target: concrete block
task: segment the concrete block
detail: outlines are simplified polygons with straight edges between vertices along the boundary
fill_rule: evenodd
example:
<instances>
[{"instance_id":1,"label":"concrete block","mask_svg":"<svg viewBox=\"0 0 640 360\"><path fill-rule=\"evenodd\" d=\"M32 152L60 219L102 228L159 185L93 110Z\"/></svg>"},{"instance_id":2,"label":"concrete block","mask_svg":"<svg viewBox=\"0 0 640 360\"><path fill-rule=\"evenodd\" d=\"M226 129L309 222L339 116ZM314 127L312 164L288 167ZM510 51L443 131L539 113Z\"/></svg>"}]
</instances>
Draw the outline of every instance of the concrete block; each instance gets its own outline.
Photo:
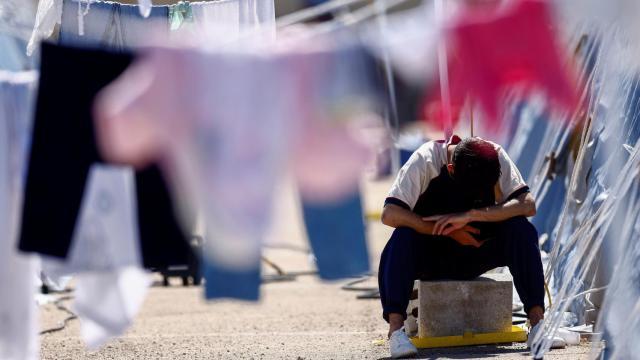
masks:
<instances>
[{"instance_id":1,"label":"concrete block","mask_svg":"<svg viewBox=\"0 0 640 360\"><path fill-rule=\"evenodd\" d=\"M468 281L421 281L418 287L419 291L418 332L419 337L433 337L462 335L466 332L479 333L502 332L511 330L512 320L512 277L508 274L492 274L483 275L476 279Z\"/></svg>"},{"instance_id":2,"label":"concrete block","mask_svg":"<svg viewBox=\"0 0 640 360\"><path fill-rule=\"evenodd\" d=\"M413 290L408 307L406 311L407 314L407 318L404 323L405 332L408 336L413 337L418 335L418 310L419 306L418 293L419 281L415 281Z\"/></svg>"}]
</instances>

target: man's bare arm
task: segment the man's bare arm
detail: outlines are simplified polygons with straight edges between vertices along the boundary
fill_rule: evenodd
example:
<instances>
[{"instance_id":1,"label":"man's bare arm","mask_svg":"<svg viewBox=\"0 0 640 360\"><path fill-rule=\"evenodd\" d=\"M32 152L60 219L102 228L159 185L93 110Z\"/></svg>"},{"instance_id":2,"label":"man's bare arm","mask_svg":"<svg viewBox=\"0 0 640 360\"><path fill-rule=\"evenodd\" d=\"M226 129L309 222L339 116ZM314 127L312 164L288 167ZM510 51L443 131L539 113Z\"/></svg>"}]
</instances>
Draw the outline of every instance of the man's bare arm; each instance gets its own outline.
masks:
<instances>
[{"instance_id":1,"label":"man's bare arm","mask_svg":"<svg viewBox=\"0 0 640 360\"><path fill-rule=\"evenodd\" d=\"M536 213L536 208L535 201L530 193L523 193L517 197L500 204L478 209L474 209L460 213L423 218L423 220L436 222L433 228L433 234L438 235L446 235L458 229L460 229L470 222L478 221L479 222L496 222L503 221L516 216L534 216Z\"/></svg>"},{"instance_id":2,"label":"man's bare arm","mask_svg":"<svg viewBox=\"0 0 640 360\"><path fill-rule=\"evenodd\" d=\"M392 204L386 204L382 213L382 221L384 224L395 228L400 227L408 227L413 229L420 233L431 235L435 225L435 221L426 221L418 215L400 206ZM479 234L480 230L467 225L446 235L463 245L469 245L477 247L481 246L483 244L475 239L472 234Z\"/></svg>"},{"instance_id":3,"label":"man's bare arm","mask_svg":"<svg viewBox=\"0 0 640 360\"><path fill-rule=\"evenodd\" d=\"M502 221L517 216L524 216L528 217L536 215L536 205L533 196L527 192L515 198L494 206L490 206L485 208L473 209L469 211L470 222L474 221L495 222Z\"/></svg>"},{"instance_id":4,"label":"man's bare arm","mask_svg":"<svg viewBox=\"0 0 640 360\"><path fill-rule=\"evenodd\" d=\"M386 204L383 209L381 219L383 224L396 228L401 227L408 227L424 234L431 234L435 223L435 221L425 221L418 215L413 212L395 204Z\"/></svg>"}]
</instances>

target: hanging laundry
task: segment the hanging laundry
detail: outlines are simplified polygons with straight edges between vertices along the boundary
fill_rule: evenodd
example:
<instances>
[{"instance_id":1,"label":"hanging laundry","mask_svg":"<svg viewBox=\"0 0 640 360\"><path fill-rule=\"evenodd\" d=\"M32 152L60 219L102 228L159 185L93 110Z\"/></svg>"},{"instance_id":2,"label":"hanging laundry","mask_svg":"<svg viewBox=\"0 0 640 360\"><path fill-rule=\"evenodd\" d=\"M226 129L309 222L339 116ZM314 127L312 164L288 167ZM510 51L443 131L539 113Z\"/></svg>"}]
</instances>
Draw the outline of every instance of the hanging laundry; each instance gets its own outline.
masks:
<instances>
[{"instance_id":1,"label":"hanging laundry","mask_svg":"<svg viewBox=\"0 0 640 360\"><path fill-rule=\"evenodd\" d=\"M323 202L315 202L302 199L302 211L311 247L315 256L320 277L329 280L341 279L366 273L370 270L368 255L366 248L365 229L360 192L356 191L350 195L331 203Z\"/></svg>"},{"instance_id":2,"label":"hanging laundry","mask_svg":"<svg viewBox=\"0 0 640 360\"><path fill-rule=\"evenodd\" d=\"M26 45L26 41L17 37L4 33L0 33L0 49L3 49L0 53L0 70L11 71L25 71L35 69L35 60L26 56L24 52Z\"/></svg>"},{"instance_id":3,"label":"hanging laundry","mask_svg":"<svg viewBox=\"0 0 640 360\"><path fill-rule=\"evenodd\" d=\"M169 34L168 22L169 14L173 6L155 6L151 8L147 19L143 19L138 13L136 5L128 5L111 2L92 1L90 10L84 16L86 23L84 35L80 36L77 31L78 23L78 18L73 11L77 4L76 0L65 0L62 24L60 32L60 43L67 45L81 45L97 46L120 50L131 49L145 44L148 39L166 42ZM138 218L141 244L144 266L148 268L162 268L169 264L177 264L176 260L171 258L171 252L165 252L162 246L158 247L154 246L155 242L149 239L161 239L169 237L182 238L180 234L174 232L166 233L166 228L153 226L156 221L168 224L176 223L172 213L162 212L138 211ZM172 203L156 168L150 168L137 173L136 177L137 193L137 203L151 203L156 202L164 204ZM176 252L182 255L185 250ZM98 184L105 181L97 180ZM120 194L128 193L121 190ZM207 4L213 4L219 2L212 2Z\"/></svg>"},{"instance_id":4,"label":"hanging laundry","mask_svg":"<svg viewBox=\"0 0 640 360\"><path fill-rule=\"evenodd\" d=\"M123 5L129 15L134 16L129 10L136 10L139 18L148 18L155 9L166 10L166 7L156 6L152 6L151 0L138 0L139 6L130 6L124 5L114 2L107 3L93 0L76 0L72 1L62 0L40 0L36 14L36 19L31 36L27 45L27 55L31 56L40 42L47 39L52 35L56 25L60 25L64 22L63 17L63 12L69 16L76 13L76 28L79 34L84 34L84 25L88 23L91 28L94 28L94 16L85 21L84 17L89 13L90 8L95 5L99 8L110 7L117 10L118 18ZM106 13L103 18L110 19ZM76 9L71 9L72 4Z\"/></svg>"},{"instance_id":5,"label":"hanging laundry","mask_svg":"<svg viewBox=\"0 0 640 360\"><path fill-rule=\"evenodd\" d=\"M364 30L361 35L365 44L383 61L388 60L393 66L393 70L401 77L403 82L407 82L414 86L424 87L425 83L431 82L434 75L433 68L437 60L437 54L436 50L438 38L443 35L443 29L434 12L432 3L426 2L415 11L408 11L388 16L385 20L387 26L382 27L379 21L363 24Z\"/></svg>"},{"instance_id":6,"label":"hanging laundry","mask_svg":"<svg viewBox=\"0 0 640 360\"><path fill-rule=\"evenodd\" d=\"M179 1L179 2L169 7L169 18L170 30L174 31L180 28L184 22L193 22L194 20L192 9L190 3L183 1Z\"/></svg>"},{"instance_id":7,"label":"hanging laundry","mask_svg":"<svg viewBox=\"0 0 640 360\"><path fill-rule=\"evenodd\" d=\"M268 60L256 61L251 57L231 56L210 59L201 53L158 50L147 56L154 66L147 73L144 63L134 65L131 72L106 90L106 94L121 94L109 101L116 106L104 105L111 111L118 109L125 112L142 110L143 118L128 118L123 121L98 121L101 132L115 129L116 133L126 137L115 139L127 149L143 150L135 155L141 157L130 163L143 166L143 162L159 160L158 156L180 160L162 164L178 191L187 192L185 198L204 213L207 230L204 242L209 263L205 268L208 296L246 296L246 300L257 298L259 282L260 242L269 220L272 190L279 175L285 170L280 160L285 155L287 130L284 126L283 102L288 98L289 90L265 92L255 87L255 83L274 84L286 74L285 67L274 67ZM119 132L123 125L137 134L131 137ZM113 148L110 139L102 137L103 148ZM234 282L238 277L254 281L250 284ZM124 108L112 102L133 101ZM252 103L252 107L237 107L238 102ZM104 153L115 158L121 149ZM119 98L125 88L130 93L126 98ZM219 106L211 106L211 99L215 99ZM176 93L176 86L185 89ZM172 148L181 152L171 154ZM254 289L241 291L245 286ZM137 74L136 69L145 71Z\"/></svg>"},{"instance_id":8,"label":"hanging laundry","mask_svg":"<svg viewBox=\"0 0 640 360\"><path fill-rule=\"evenodd\" d=\"M275 36L276 29L275 22L275 10L274 1L252 0L246 0L244 1L239 1L239 17L242 31L246 33L259 33L263 35L265 39L272 40Z\"/></svg>"},{"instance_id":9,"label":"hanging laundry","mask_svg":"<svg viewBox=\"0 0 640 360\"><path fill-rule=\"evenodd\" d=\"M446 104L439 98L439 87L433 89L431 97L427 99L425 106L425 115L443 123L446 116L451 116L452 120L457 120L456 111L464 105L468 97L479 104L488 117L488 125L496 129L502 120L504 95L507 89L516 87L530 94L537 90L544 93L552 110L572 112L577 105L577 87L567 70L568 64L563 58L557 47L557 38L547 2L531 0L519 0L499 6L494 5L468 6L455 18L449 28L446 41L448 48L448 74L450 103ZM431 108L434 101L438 104L435 111Z\"/></svg>"},{"instance_id":10,"label":"hanging laundry","mask_svg":"<svg viewBox=\"0 0 640 360\"><path fill-rule=\"evenodd\" d=\"M40 82L23 213L20 246L22 250L60 258L67 257L79 210L88 172L92 164L104 161L96 149L91 111L94 95L127 67L131 60L131 55L119 55L107 52L63 47L45 44L43 48ZM145 267L158 267L185 263L189 249L173 214L173 207L159 174L152 167L136 174L137 202L142 257ZM52 174L65 173L58 181ZM155 245L149 247L149 252L145 251L145 242ZM66 97L62 99L57 95L65 93ZM144 234L151 234L154 238L149 238ZM64 91L59 90L64 85Z\"/></svg>"},{"instance_id":11,"label":"hanging laundry","mask_svg":"<svg viewBox=\"0 0 640 360\"><path fill-rule=\"evenodd\" d=\"M179 35L189 35L200 40L205 39L215 40L208 44L236 41L240 36L240 32L251 26L255 32L262 28L263 24L268 24L275 31L275 15L273 1L248 2L236 0L192 3L184 2L168 6L154 6L151 11L150 19L142 19L135 10L135 6L118 4L109 2L92 2L90 11L83 15L85 32L82 36L77 31L79 18L73 10L77 4L75 1L65 0L60 38L61 43L66 44L100 46L111 49L121 50L134 48L144 44L143 40L152 39L157 42L166 43L169 39ZM153 247L154 243L144 240L158 237L162 238L167 236L162 227L155 227L158 216L149 217L140 212L139 217L142 252L145 256L145 265L150 265L146 260L153 253L155 258L166 254L162 248ZM140 175L137 179L139 203L143 201L142 197L148 193L149 197L146 201L170 201L167 196L158 198L158 191L147 191L154 185L158 170L152 170L156 175L147 176L147 181ZM192 38L177 38L182 42L188 43ZM185 228L193 230L189 221L185 221ZM192 214L192 210L181 205L181 209ZM256 255L256 264L260 261ZM166 219L169 224L173 219ZM156 235L153 231L161 232ZM150 173L146 171L140 174ZM156 188L162 185L156 184Z\"/></svg>"},{"instance_id":12,"label":"hanging laundry","mask_svg":"<svg viewBox=\"0 0 640 360\"><path fill-rule=\"evenodd\" d=\"M1 72L0 74L0 295L0 317L2 325L0 329L0 358L10 360L38 360L39 347L36 303L34 299L36 288L36 263L32 256L18 253L16 248L25 166L28 150L31 125L32 106L35 101L36 72Z\"/></svg>"},{"instance_id":13,"label":"hanging laundry","mask_svg":"<svg viewBox=\"0 0 640 360\"><path fill-rule=\"evenodd\" d=\"M38 5L33 32L27 45L27 49L26 51L27 55L31 56L40 42L41 41L50 37L53 33L55 26L61 23L62 11L63 5L62 0L40 0Z\"/></svg>"},{"instance_id":14,"label":"hanging laundry","mask_svg":"<svg viewBox=\"0 0 640 360\"><path fill-rule=\"evenodd\" d=\"M380 63L381 84L387 93L386 100L386 110L388 126L390 129L391 141L396 144L383 145L378 148L394 147L400 147L402 153L407 146L400 144L402 129L408 124L423 120L423 112L422 108L425 89L425 84L433 82L434 72L431 65L436 63L436 46L438 38L442 32L442 25L436 20L432 3L426 2L415 11L408 11L396 14L385 19L385 26L382 26L380 21L374 21L363 25L362 37L364 42L376 55ZM385 157L390 159L389 150L381 155L380 174L391 172L391 165L384 166ZM412 148L408 155L412 153L418 146ZM419 146L424 141L419 141Z\"/></svg>"},{"instance_id":15,"label":"hanging laundry","mask_svg":"<svg viewBox=\"0 0 640 360\"><path fill-rule=\"evenodd\" d=\"M345 196L352 196L357 190L358 180L370 152L353 137L357 130L349 119L366 109L370 90L365 83L373 64L360 47L334 51L302 52L289 51L269 56L247 53L226 53L212 54L182 50L156 49L148 53L119 79L104 90L97 102L96 111L101 148L106 158L139 166L158 160L176 188L189 193L185 197L204 211L208 230L205 245L207 258L214 266L234 271L256 280L262 237L269 222L273 191L277 180L291 167L304 197L322 204L340 203ZM359 253L366 253L366 246L359 236L348 239L356 244ZM367 264L351 268L352 274L366 272ZM215 282L207 276L207 286L216 286ZM252 107L236 106L243 102L250 103Z\"/></svg>"},{"instance_id":16,"label":"hanging laundry","mask_svg":"<svg viewBox=\"0 0 640 360\"><path fill-rule=\"evenodd\" d=\"M78 1L65 0L62 24L60 32L60 43L66 45L78 45L99 46L111 49L123 50L130 49L146 44L148 40L167 41L169 32L167 22L171 6L154 6L150 9L146 19L142 18L137 10L137 6L109 2L95 1L91 3L90 11L84 16L86 24L84 35L80 36L77 31L78 19L74 10ZM169 264L183 263L184 257L179 255L179 261L171 258L171 252L165 252L162 246L156 247L151 239L161 239L169 237L182 238L181 234L174 232L167 234L165 228L155 226L153 222L160 221L167 224L176 223L171 212L139 212L137 219L140 225L139 227L142 253L146 254L143 258L144 266L148 268L162 268ZM137 189L136 193L138 203L157 203L170 204L171 200L156 168L150 168L137 173L136 178ZM184 249L176 253L181 254L185 253Z\"/></svg>"},{"instance_id":17,"label":"hanging laundry","mask_svg":"<svg viewBox=\"0 0 640 360\"><path fill-rule=\"evenodd\" d=\"M162 270L169 266L188 264L191 251L175 219L172 202L160 173L154 167L140 171L134 175L132 169L102 164L93 164L90 170L89 179L83 197L83 205L77 220L69 256L63 261L50 259L44 262L43 269L49 276L76 273L78 293L85 294L76 298L74 307L81 319L83 339L89 348L95 349L112 337L122 333L131 322L143 300L150 281L140 267ZM167 38L167 22L168 6L149 8L148 19L143 19L134 6L108 2L93 2L88 12L80 17L73 10L78 4L73 1L65 1L59 40L61 44L95 46L124 51L144 44L155 36ZM117 294L119 302L105 303L97 309L91 308L104 299L109 299L104 292ZM102 259L94 256L100 247ZM99 240L101 247L92 245ZM84 28L80 36L79 27ZM130 289L137 289L132 294Z\"/></svg>"},{"instance_id":18,"label":"hanging laundry","mask_svg":"<svg viewBox=\"0 0 640 360\"><path fill-rule=\"evenodd\" d=\"M89 349L96 350L110 339L123 333L129 327L142 304L152 279L141 267L141 252L138 237L133 204L127 202L134 200L135 187L133 183L133 176L123 176L123 172L132 172L130 168L121 169L113 166L92 165L87 185L88 193L83 198L82 206L68 257L63 261L44 257L42 263L42 271L49 276L60 277L66 275L75 275L75 298L72 309L79 318L82 338ZM160 250L154 246L155 251Z\"/></svg>"},{"instance_id":19,"label":"hanging laundry","mask_svg":"<svg viewBox=\"0 0 640 360\"><path fill-rule=\"evenodd\" d=\"M155 6L151 8L149 16L145 18L141 16L138 6L114 2L94 1L87 3L82 0L63 0L63 6L59 39L59 43L65 45L100 47L122 50L153 44L155 42L165 43L168 38L169 30L168 26L169 6ZM86 14L78 14L79 5L86 6Z\"/></svg>"},{"instance_id":20,"label":"hanging laundry","mask_svg":"<svg viewBox=\"0 0 640 360\"><path fill-rule=\"evenodd\" d=\"M107 272L130 266L134 267L142 264L140 245L138 238L134 200L135 192L134 177L130 168L95 164L90 167L85 193L83 197L71 243L66 258L62 259L53 258L43 262L43 270L45 274L55 277L80 273L85 271L92 272L98 271Z\"/></svg>"},{"instance_id":21,"label":"hanging laundry","mask_svg":"<svg viewBox=\"0 0 640 360\"><path fill-rule=\"evenodd\" d=\"M275 39L275 18L274 3L270 1L216 1L192 3L183 2L170 6L169 22L172 32L171 37L178 40L182 44L191 44L215 49L216 46L232 44L247 37L250 32L252 36L260 33L261 39L269 41ZM223 260L222 265L214 261L209 261L205 263L204 275L207 280L206 298L222 298L226 297L252 300L256 300L259 295L260 274L259 269L259 253L251 250L248 256L240 256L245 259L246 269L235 268L231 271L225 268ZM224 236L229 234L223 230L227 228L223 224L236 216L246 216L242 214L230 213L223 213L215 216L215 220L209 220L209 228L213 229L206 236L209 242L219 239L223 241L234 241ZM261 233L247 236L259 240ZM255 222L259 226L260 219L256 217ZM228 161L233 161L234 157L230 157Z\"/></svg>"},{"instance_id":22,"label":"hanging laundry","mask_svg":"<svg viewBox=\"0 0 640 360\"><path fill-rule=\"evenodd\" d=\"M56 24L61 25L60 41L64 44L89 45L96 46L100 45L114 47L119 49L156 44L166 44L171 29L181 33L191 33L191 39L181 41L210 46L237 41L241 34L262 32L268 39L275 39L275 9L273 0L235 0L192 2L182 1L175 5L152 6L151 0L139 0L138 5L122 4L116 2L93 0L40 0L33 32L27 47L27 54L31 55L40 41L51 37ZM215 42L202 43L203 33L209 34L203 38L210 40L216 38Z\"/></svg>"},{"instance_id":23,"label":"hanging laundry","mask_svg":"<svg viewBox=\"0 0 640 360\"><path fill-rule=\"evenodd\" d=\"M149 17L152 9L152 1L150 0L138 0L140 15L145 18Z\"/></svg>"},{"instance_id":24,"label":"hanging laundry","mask_svg":"<svg viewBox=\"0 0 640 360\"><path fill-rule=\"evenodd\" d=\"M80 320L82 338L89 349L96 350L112 338L123 334L132 323L135 316L141 307L146 296L147 290L151 283L149 275L137 267L127 267L107 272L79 273L76 277L76 297L72 308ZM103 286L107 283L111 286Z\"/></svg>"},{"instance_id":25,"label":"hanging laundry","mask_svg":"<svg viewBox=\"0 0 640 360\"><path fill-rule=\"evenodd\" d=\"M78 35L79 18L73 10L78 3L71 1L65 1L60 38L62 44L91 44L119 50L136 47L142 44L142 40L152 37L161 42L166 42L169 28L181 34L188 30L194 30L189 35L206 39L219 39L208 43L228 43L238 39L241 31L250 27L255 31L263 27L275 32L275 14L273 1L233 1L196 2L194 3L182 2L176 5L152 7L150 19L142 19L136 14L134 6L105 2L92 2L90 11L84 15L84 35ZM148 217L141 213L139 217L143 253L148 255L155 253L153 243L144 240L148 238L165 237L162 227L154 227L157 217ZM150 201L158 199L157 193L146 191L153 182L152 176L144 184L139 176L138 181L138 202L142 201L140 197L149 192ZM155 257L166 254L159 248ZM255 287L257 288L259 278L256 274ZM225 282L232 283L229 277L225 276ZM256 267L260 264L256 256ZM158 234L151 233L156 230L161 232ZM211 269L207 272L213 277ZM234 297L233 293L228 295Z\"/></svg>"},{"instance_id":26,"label":"hanging laundry","mask_svg":"<svg viewBox=\"0 0 640 360\"><path fill-rule=\"evenodd\" d=\"M230 269L225 266L221 266L214 261L208 261L205 257L203 275L206 280L205 289L205 298L212 299L228 298L255 301L259 299L261 279L260 274L260 262L255 260L251 267L244 269ZM230 239L220 239L220 241L227 241Z\"/></svg>"},{"instance_id":27,"label":"hanging laundry","mask_svg":"<svg viewBox=\"0 0 640 360\"><path fill-rule=\"evenodd\" d=\"M193 2L182 1L169 7L169 21L171 32L170 37L174 42L183 46L190 46L205 49L215 49L232 44L251 42L270 42L275 40L275 10L274 1L232 0L225 1Z\"/></svg>"},{"instance_id":28,"label":"hanging laundry","mask_svg":"<svg viewBox=\"0 0 640 360\"><path fill-rule=\"evenodd\" d=\"M155 269L188 263L191 250L175 217L173 204L161 174L153 166L137 172L134 179L131 169L102 165L103 161L96 148L91 110L95 94L124 70L132 60L131 55L65 47L44 44L42 48L40 78L31 151L27 176L19 247L22 251L43 254L43 269L57 275L74 273L78 275L77 292L85 295L77 297L73 307L84 310L78 314L91 314L88 318L81 318L82 332L88 346L94 348L123 332L142 302L149 280L142 267ZM118 304L96 308L94 305L106 300L103 291L122 300ZM123 293L126 289L137 288L134 294ZM100 288L102 292L90 290Z\"/></svg>"}]
</instances>

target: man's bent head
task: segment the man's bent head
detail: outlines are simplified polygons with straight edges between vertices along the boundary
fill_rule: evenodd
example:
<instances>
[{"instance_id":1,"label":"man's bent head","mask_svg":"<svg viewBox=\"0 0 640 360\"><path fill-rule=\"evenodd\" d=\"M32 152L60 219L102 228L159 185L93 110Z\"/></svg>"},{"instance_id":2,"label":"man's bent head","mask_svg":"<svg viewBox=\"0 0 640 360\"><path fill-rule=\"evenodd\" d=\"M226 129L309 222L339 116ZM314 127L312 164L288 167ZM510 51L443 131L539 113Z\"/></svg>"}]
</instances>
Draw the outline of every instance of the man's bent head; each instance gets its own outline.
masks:
<instances>
[{"instance_id":1,"label":"man's bent head","mask_svg":"<svg viewBox=\"0 0 640 360\"><path fill-rule=\"evenodd\" d=\"M454 180L470 193L475 195L492 189L498 181L501 173L498 152L493 144L476 137L471 137L463 140L457 145L454 151L452 161L452 171Z\"/></svg>"}]
</instances>

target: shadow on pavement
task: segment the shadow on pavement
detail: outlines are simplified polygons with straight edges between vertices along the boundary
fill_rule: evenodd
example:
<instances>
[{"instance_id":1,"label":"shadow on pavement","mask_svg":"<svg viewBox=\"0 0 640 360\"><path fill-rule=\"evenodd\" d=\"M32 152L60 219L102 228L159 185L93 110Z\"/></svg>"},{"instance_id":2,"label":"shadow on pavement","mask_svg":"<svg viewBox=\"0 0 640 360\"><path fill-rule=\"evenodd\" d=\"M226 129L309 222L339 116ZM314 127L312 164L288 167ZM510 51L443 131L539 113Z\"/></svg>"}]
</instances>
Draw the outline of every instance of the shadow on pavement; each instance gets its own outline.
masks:
<instances>
[{"instance_id":1,"label":"shadow on pavement","mask_svg":"<svg viewBox=\"0 0 640 360\"><path fill-rule=\"evenodd\" d=\"M412 359L439 359L443 358L456 359L476 359L491 358L501 354L511 354L516 355L520 354L524 357L529 356L529 350L522 348L517 348L507 345L486 345L482 346L473 346L450 348L426 349L420 349L418 355ZM377 359L379 360L385 360L392 359L389 357L382 358Z\"/></svg>"}]
</instances>

